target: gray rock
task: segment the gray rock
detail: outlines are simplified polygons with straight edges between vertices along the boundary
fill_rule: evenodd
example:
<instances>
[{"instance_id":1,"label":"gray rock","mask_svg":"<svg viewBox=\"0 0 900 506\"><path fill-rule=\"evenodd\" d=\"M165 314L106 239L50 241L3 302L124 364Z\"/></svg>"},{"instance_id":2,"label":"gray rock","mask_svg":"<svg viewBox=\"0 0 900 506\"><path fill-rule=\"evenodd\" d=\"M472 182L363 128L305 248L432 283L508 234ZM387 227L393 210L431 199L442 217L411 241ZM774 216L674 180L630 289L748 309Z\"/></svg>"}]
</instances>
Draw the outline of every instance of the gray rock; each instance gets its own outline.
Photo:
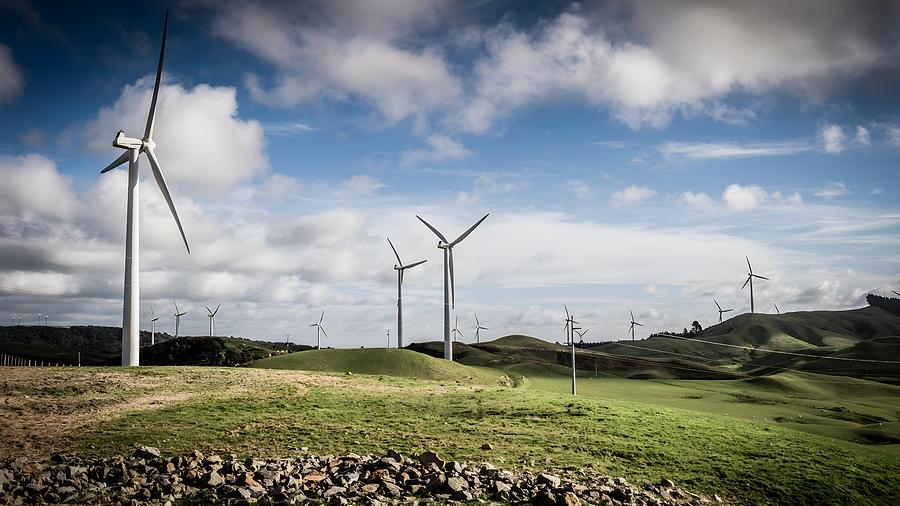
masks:
<instances>
[{"instance_id":1,"label":"gray rock","mask_svg":"<svg viewBox=\"0 0 900 506\"><path fill-rule=\"evenodd\" d=\"M216 471L210 472L206 480L206 485L212 487L217 487L223 485L225 482L225 478Z\"/></svg>"},{"instance_id":2,"label":"gray rock","mask_svg":"<svg viewBox=\"0 0 900 506\"><path fill-rule=\"evenodd\" d=\"M443 469L445 465L445 461L439 458L437 454L430 451L426 451L418 456L418 461L424 465L434 464L438 469Z\"/></svg>"},{"instance_id":3,"label":"gray rock","mask_svg":"<svg viewBox=\"0 0 900 506\"><path fill-rule=\"evenodd\" d=\"M142 446L136 450L132 456L143 459L152 459L160 457L160 453L159 449L154 447Z\"/></svg>"},{"instance_id":4,"label":"gray rock","mask_svg":"<svg viewBox=\"0 0 900 506\"><path fill-rule=\"evenodd\" d=\"M469 486L465 479L456 476L452 476L446 479L446 487L451 491L455 493L460 491L467 490Z\"/></svg>"},{"instance_id":5,"label":"gray rock","mask_svg":"<svg viewBox=\"0 0 900 506\"><path fill-rule=\"evenodd\" d=\"M552 488L556 488L559 487L561 481L559 477L550 474L542 473L537 476L536 483L546 485Z\"/></svg>"}]
</instances>

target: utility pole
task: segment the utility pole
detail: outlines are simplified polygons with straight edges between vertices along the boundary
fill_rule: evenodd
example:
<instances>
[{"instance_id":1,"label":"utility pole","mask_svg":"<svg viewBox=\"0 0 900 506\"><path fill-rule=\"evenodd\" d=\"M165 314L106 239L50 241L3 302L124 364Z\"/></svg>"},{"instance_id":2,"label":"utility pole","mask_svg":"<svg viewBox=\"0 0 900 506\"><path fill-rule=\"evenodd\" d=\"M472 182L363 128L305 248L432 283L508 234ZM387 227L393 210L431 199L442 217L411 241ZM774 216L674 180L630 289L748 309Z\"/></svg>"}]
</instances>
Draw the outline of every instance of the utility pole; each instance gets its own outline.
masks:
<instances>
[{"instance_id":1,"label":"utility pole","mask_svg":"<svg viewBox=\"0 0 900 506\"><path fill-rule=\"evenodd\" d=\"M390 336L390 329L388 328L386 333L387 335L387 349L390 349L391 345Z\"/></svg>"}]
</instances>

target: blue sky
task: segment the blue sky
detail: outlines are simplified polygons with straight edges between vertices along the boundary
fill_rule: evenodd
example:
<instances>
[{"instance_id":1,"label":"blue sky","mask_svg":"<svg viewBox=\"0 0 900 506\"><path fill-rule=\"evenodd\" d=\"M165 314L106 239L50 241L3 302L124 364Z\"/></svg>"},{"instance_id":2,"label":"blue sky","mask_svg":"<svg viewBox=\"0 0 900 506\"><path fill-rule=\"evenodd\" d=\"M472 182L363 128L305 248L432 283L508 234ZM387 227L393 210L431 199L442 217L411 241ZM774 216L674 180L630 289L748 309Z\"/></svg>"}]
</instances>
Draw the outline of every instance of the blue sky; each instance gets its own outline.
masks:
<instances>
[{"instance_id":1,"label":"blue sky","mask_svg":"<svg viewBox=\"0 0 900 506\"><path fill-rule=\"evenodd\" d=\"M648 331L678 329L716 320L714 299L738 312L749 311L744 254L772 281L757 285L758 310L849 309L864 304L865 293L899 290L900 95L898 90L898 9L895 2L647 2L455 2L451 1L265 2L191 0L130 5L0 1L0 266L0 307L26 321L48 313L57 324L120 324L125 198L123 170L100 176L98 170L118 155L110 142L119 128L136 137L145 121L165 10L171 15L158 122L158 153L193 250L188 257L151 177L142 182L142 313L172 313L171 298L190 311L182 328L197 335L206 331L205 305L223 304L216 327L224 334L310 343L315 338L308 326L324 306L332 346L378 346L395 323L394 261L384 236L391 236L405 260L429 259L405 278L405 330L412 340L438 339L441 331L441 257L432 234L414 218L418 213L452 236L489 211L492 217L457 249L458 313L464 332L477 311L491 338L514 332L561 340L562 304L574 310L595 340L624 338L630 307ZM159 329L172 331L173 318L164 316Z\"/></svg>"}]
</instances>

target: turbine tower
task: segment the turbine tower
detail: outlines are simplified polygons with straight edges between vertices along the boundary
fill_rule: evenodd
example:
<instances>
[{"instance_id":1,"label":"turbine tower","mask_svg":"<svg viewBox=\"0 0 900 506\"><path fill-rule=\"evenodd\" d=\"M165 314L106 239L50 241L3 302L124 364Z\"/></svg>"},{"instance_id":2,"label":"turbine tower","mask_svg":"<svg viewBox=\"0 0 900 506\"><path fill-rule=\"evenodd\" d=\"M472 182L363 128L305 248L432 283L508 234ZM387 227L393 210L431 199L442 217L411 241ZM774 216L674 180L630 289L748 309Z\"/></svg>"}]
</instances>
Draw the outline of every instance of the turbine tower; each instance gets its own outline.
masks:
<instances>
[{"instance_id":1,"label":"turbine tower","mask_svg":"<svg viewBox=\"0 0 900 506\"><path fill-rule=\"evenodd\" d=\"M571 389L573 397L577 395L576 384L576 356L575 349L574 334L579 332L582 328L575 326L579 324L575 319L574 315L570 315L567 309L567 306L564 306L566 313L566 322L565 326L568 343L571 345L571 360L572 370Z\"/></svg>"},{"instance_id":2,"label":"turbine tower","mask_svg":"<svg viewBox=\"0 0 900 506\"><path fill-rule=\"evenodd\" d=\"M714 300L714 302L716 305L718 309L719 315L719 323L723 323L723 314L727 312L733 311L733 308L726 309L722 309L718 302Z\"/></svg>"},{"instance_id":3,"label":"turbine tower","mask_svg":"<svg viewBox=\"0 0 900 506\"><path fill-rule=\"evenodd\" d=\"M177 213L155 153L156 145L152 137L166 43L168 10L165 19L159 59L153 93L144 135L141 139L126 137L123 130L118 131L112 146L125 150L120 156L100 172L105 173L128 162L128 182L124 284L122 347L122 366L139 366L139 310L140 306L139 271L139 158L142 153L146 154L156 181L174 218L188 252L190 251L183 228Z\"/></svg>"},{"instance_id":4,"label":"turbine tower","mask_svg":"<svg viewBox=\"0 0 900 506\"><path fill-rule=\"evenodd\" d=\"M209 336L211 337L215 335L215 317L220 307L220 303L213 312L208 306L205 306L208 312L209 326Z\"/></svg>"},{"instance_id":5,"label":"turbine tower","mask_svg":"<svg viewBox=\"0 0 900 506\"><path fill-rule=\"evenodd\" d=\"M456 340L457 342L457 336L462 337L460 338L464 337L464 336L461 331L458 330L458 316L456 316L454 326L452 330L454 343Z\"/></svg>"},{"instance_id":6,"label":"turbine tower","mask_svg":"<svg viewBox=\"0 0 900 506\"><path fill-rule=\"evenodd\" d=\"M631 316L630 329L632 340L633 342L635 339L635 326L643 326L643 324L636 322L633 313L630 308L629 311Z\"/></svg>"},{"instance_id":7,"label":"turbine tower","mask_svg":"<svg viewBox=\"0 0 900 506\"><path fill-rule=\"evenodd\" d=\"M388 237L387 239L397 259L397 263L394 267L398 274L398 281L397 286L398 290L397 305L397 322L398 328L397 333L398 345L398 349L403 349L403 336L402 313L402 289L403 275L405 270L425 263L428 260L424 260L410 264L404 265L396 249Z\"/></svg>"},{"instance_id":8,"label":"turbine tower","mask_svg":"<svg viewBox=\"0 0 900 506\"><path fill-rule=\"evenodd\" d=\"M745 257L747 261L749 270L747 279L742 287L742 291L749 283L750 289L751 315L754 312L754 301L753 282L753 278L757 278L765 280L769 280L770 279L753 273L751 264L748 257Z\"/></svg>"},{"instance_id":9,"label":"turbine tower","mask_svg":"<svg viewBox=\"0 0 900 506\"><path fill-rule=\"evenodd\" d=\"M444 358L451 361L453 360L450 324L450 315L451 307L455 308L455 298L453 252L453 248L463 240L490 215L488 213L456 239L452 242L447 240L438 230L416 214L416 217L432 231L439 239L437 247L443 250L444 254Z\"/></svg>"},{"instance_id":10,"label":"turbine tower","mask_svg":"<svg viewBox=\"0 0 900 506\"><path fill-rule=\"evenodd\" d=\"M317 334L316 349L321 349L320 344L320 333L324 335L327 339L327 334L322 324L324 317L325 310L323 309L322 313L318 322L308 325L317 328Z\"/></svg>"},{"instance_id":11,"label":"turbine tower","mask_svg":"<svg viewBox=\"0 0 900 506\"><path fill-rule=\"evenodd\" d=\"M150 322L151 326L151 346L155 345L155 327L156 323L160 318L155 315L155 311L151 305L151 318Z\"/></svg>"},{"instance_id":12,"label":"turbine tower","mask_svg":"<svg viewBox=\"0 0 900 506\"><path fill-rule=\"evenodd\" d=\"M489 330L488 328L481 326L481 325L478 318L477 319L477 314L474 314L475 319L476 323L475 335L476 339L476 343L480 343L480 330Z\"/></svg>"},{"instance_id":13,"label":"turbine tower","mask_svg":"<svg viewBox=\"0 0 900 506\"><path fill-rule=\"evenodd\" d=\"M173 299L173 303L175 306L175 311L174 315L175 319L175 337L176 339L179 335L180 321L181 317L188 313L186 311L179 313L177 304Z\"/></svg>"}]
</instances>

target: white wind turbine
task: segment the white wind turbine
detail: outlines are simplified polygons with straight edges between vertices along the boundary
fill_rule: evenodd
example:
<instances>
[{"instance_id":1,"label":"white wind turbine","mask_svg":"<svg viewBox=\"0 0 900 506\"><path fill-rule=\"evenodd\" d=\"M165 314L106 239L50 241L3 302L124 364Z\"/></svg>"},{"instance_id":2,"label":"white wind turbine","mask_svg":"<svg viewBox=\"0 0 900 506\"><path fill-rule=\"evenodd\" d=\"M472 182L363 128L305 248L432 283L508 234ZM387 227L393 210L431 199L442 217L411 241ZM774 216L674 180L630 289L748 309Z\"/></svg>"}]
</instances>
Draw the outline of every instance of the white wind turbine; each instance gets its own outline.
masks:
<instances>
[{"instance_id":1,"label":"white wind turbine","mask_svg":"<svg viewBox=\"0 0 900 506\"><path fill-rule=\"evenodd\" d=\"M723 314L727 312L733 311L733 308L726 309L722 309L718 302L714 300L714 302L716 305L718 309L719 317L719 323L723 323Z\"/></svg>"},{"instance_id":2,"label":"white wind turbine","mask_svg":"<svg viewBox=\"0 0 900 506\"><path fill-rule=\"evenodd\" d=\"M754 312L754 301L753 282L753 278L757 278L765 280L769 280L769 278L758 275L753 273L751 264L748 257L745 257L747 261L749 270L747 279L742 287L742 291L749 283L750 289L751 315Z\"/></svg>"},{"instance_id":3,"label":"white wind turbine","mask_svg":"<svg viewBox=\"0 0 900 506\"><path fill-rule=\"evenodd\" d=\"M458 316L456 316L454 326L452 330L454 343L456 340L457 342L457 335L461 338L465 337L464 336L461 331L458 330Z\"/></svg>"},{"instance_id":4,"label":"white wind turbine","mask_svg":"<svg viewBox=\"0 0 900 506\"><path fill-rule=\"evenodd\" d=\"M155 345L155 329L156 323L160 318L155 315L155 311L151 305L151 318L150 322L151 326L151 346Z\"/></svg>"},{"instance_id":5,"label":"white wind turbine","mask_svg":"<svg viewBox=\"0 0 900 506\"><path fill-rule=\"evenodd\" d=\"M387 239L398 261L394 268L398 273L398 282L397 286L398 290L397 303L397 312L398 328L397 333L398 345L398 349L403 349L403 336L402 313L402 285L404 272L405 270L425 263L428 260L424 260L410 264L404 265L396 249L388 237Z\"/></svg>"},{"instance_id":6,"label":"white wind turbine","mask_svg":"<svg viewBox=\"0 0 900 506\"><path fill-rule=\"evenodd\" d=\"M488 328L481 326L481 325L478 318L477 319L477 314L474 314L476 325L475 331L476 343L480 343L480 330L489 330Z\"/></svg>"},{"instance_id":7,"label":"white wind turbine","mask_svg":"<svg viewBox=\"0 0 900 506\"><path fill-rule=\"evenodd\" d=\"M635 339L635 326L643 326L643 324L636 322L634 318L633 312L629 309L630 315L631 315L630 330L633 342Z\"/></svg>"},{"instance_id":8,"label":"white wind turbine","mask_svg":"<svg viewBox=\"0 0 900 506\"><path fill-rule=\"evenodd\" d=\"M113 146L125 150L118 158L100 172L105 173L128 162L128 183L124 286L122 348L122 366L139 366L139 309L140 305L139 272L139 157L141 153L146 154L156 181L171 211L188 252L190 251L183 228L177 213L155 153L156 145L152 137L166 43L168 10L165 19L161 47L154 88L144 135L141 139L126 137L121 129L113 140Z\"/></svg>"},{"instance_id":9,"label":"white wind turbine","mask_svg":"<svg viewBox=\"0 0 900 506\"><path fill-rule=\"evenodd\" d=\"M567 306L564 306L566 313L566 323L565 325L567 341L571 346L571 364L572 368L571 389L573 396L577 395L576 384L576 354L575 349L574 334L579 332L582 328L575 326L579 324L575 319L574 315L570 315L567 309Z\"/></svg>"},{"instance_id":10,"label":"white wind turbine","mask_svg":"<svg viewBox=\"0 0 900 506\"><path fill-rule=\"evenodd\" d=\"M213 312L208 306L205 306L208 312L209 324L209 336L211 337L215 335L215 317L220 307L220 303Z\"/></svg>"},{"instance_id":11,"label":"white wind turbine","mask_svg":"<svg viewBox=\"0 0 900 506\"><path fill-rule=\"evenodd\" d=\"M327 334L322 324L324 317L325 310L323 309L322 313L318 322L308 325L317 328L317 335L316 348L321 350L320 343L320 333L327 338Z\"/></svg>"},{"instance_id":12,"label":"white wind turbine","mask_svg":"<svg viewBox=\"0 0 900 506\"><path fill-rule=\"evenodd\" d=\"M582 330L576 330L576 332L579 336L581 342L583 342L583 336L588 333L588 329L584 329Z\"/></svg>"},{"instance_id":13,"label":"white wind turbine","mask_svg":"<svg viewBox=\"0 0 900 506\"><path fill-rule=\"evenodd\" d=\"M177 304L173 299L173 303L175 307L175 311L174 315L175 319L175 338L179 337L179 333L180 321L181 317L187 314L187 311L179 313L178 306L177 308Z\"/></svg>"},{"instance_id":14,"label":"white wind turbine","mask_svg":"<svg viewBox=\"0 0 900 506\"><path fill-rule=\"evenodd\" d=\"M454 241L449 241L434 227L417 215L415 216L432 231L439 239L438 248L443 250L444 254L444 358L452 361L453 357L450 324L450 315L451 307L455 308L454 266L453 259L453 248L463 240L490 215L488 213L477 222Z\"/></svg>"}]
</instances>

